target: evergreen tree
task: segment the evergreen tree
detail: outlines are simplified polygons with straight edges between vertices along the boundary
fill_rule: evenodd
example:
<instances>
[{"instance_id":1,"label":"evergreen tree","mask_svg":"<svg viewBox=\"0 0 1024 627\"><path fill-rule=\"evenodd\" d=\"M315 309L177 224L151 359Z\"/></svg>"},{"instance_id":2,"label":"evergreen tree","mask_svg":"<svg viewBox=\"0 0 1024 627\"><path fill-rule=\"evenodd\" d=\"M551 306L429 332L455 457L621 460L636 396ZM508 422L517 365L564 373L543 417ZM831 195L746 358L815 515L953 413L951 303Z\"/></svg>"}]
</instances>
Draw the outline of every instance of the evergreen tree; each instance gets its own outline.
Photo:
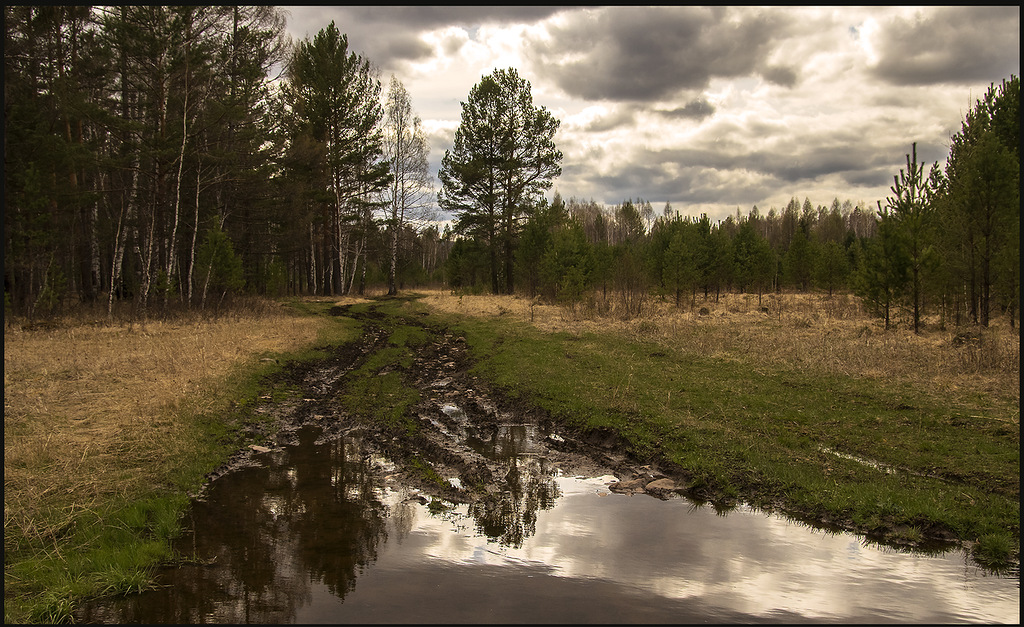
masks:
<instances>
[{"instance_id":1,"label":"evergreen tree","mask_svg":"<svg viewBox=\"0 0 1024 627\"><path fill-rule=\"evenodd\" d=\"M933 264L934 252L931 233L932 225L932 195L924 171L924 163L918 164L916 160L916 142L912 147L912 154L907 155L907 170L901 169L891 188L893 195L887 199L888 208L902 234L902 240L906 246L907 259L909 266L909 286L914 328L915 333L919 333L923 292L922 288L927 272Z\"/></svg>"},{"instance_id":2,"label":"evergreen tree","mask_svg":"<svg viewBox=\"0 0 1024 627\"><path fill-rule=\"evenodd\" d=\"M802 291L808 291L811 287L813 277L815 272L816 252L815 243L809 238L807 230L798 224L790 245L783 259L783 271L787 281Z\"/></svg>"},{"instance_id":3,"label":"evergreen tree","mask_svg":"<svg viewBox=\"0 0 1024 627\"><path fill-rule=\"evenodd\" d=\"M861 254L854 284L854 290L873 311L884 319L886 329L890 328L892 311L906 285L909 264L903 235L894 216L879 203L879 218L877 235L868 241Z\"/></svg>"},{"instance_id":4,"label":"evergreen tree","mask_svg":"<svg viewBox=\"0 0 1024 627\"><path fill-rule=\"evenodd\" d=\"M201 307L205 309L208 294L218 295L219 303L229 294L240 290L244 285L242 260L235 252L232 242L217 224L208 230L202 245L197 252L197 262L199 269L199 279L201 283Z\"/></svg>"},{"instance_id":5,"label":"evergreen tree","mask_svg":"<svg viewBox=\"0 0 1024 627\"><path fill-rule=\"evenodd\" d=\"M542 287L541 264L544 255L550 250L554 232L565 224L569 217L560 195L556 192L554 199L549 206L545 200L529 217L522 231L516 253L517 273L518 279L528 295L534 297ZM546 296L552 300L555 296L554 291L549 289L550 285L544 284Z\"/></svg>"},{"instance_id":6,"label":"evergreen tree","mask_svg":"<svg viewBox=\"0 0 1024 627\"><path fill-rule=\"evenodd\" d=\"M593 268L593 257L582 227L575 220L566 219L552 230L550 244L540 260L541 283L544 293L560 304L574 308L591 284L591 276Z\"/></svg>"},{"instance_id":7,"label":"evergreen tree","mask_svg":"<svg viewBox=\"0 0 1024 627\"><path fill-rule=\"evenodd\" d=\"M828 241L821 246L814 272L815 282L818 286L827 290L829 297L833 295L834 291L844 285L849 274L850 268L846 250L842 245L834 241Z\"/></svg>"},{"instance_id":8,"label":"evergreen tree","mask_svg":"<svg viewBox=\"0 0 1024 627\"><path fill-rule=\"evenodd\" d=\"M612 256L611 275L612 283L620 299L622 317L628 319L640 315L646 302L648 294L648 277L644 262L646 253L643 241L628 240L612 248Z\"/></svg>"},{"instance_id":9,"label":"evergreen tree","mask_svg":"<svg viewBox=\"0 0 1024 627\"><path fill-rule=\"evenodd\" d=\"M390 183L389 163L383 158L382 106L380 102L380 83L371 70L369 61L348 50L347 36L340 34L333 21L311 40L300 42L289 67L289 83L282 89L298 132L307 134L323 147L326 180L323 185L332 192L328 227L334 252L331 260L332 288L333 293L347 293L354 282L360 257L365 254L372 204L369 199Z\"/></svg>"},{"instance_id":10,"label":"evergreen tree","mask_svg":"<svg viewBox=\"0 0 1024 627\"><path fill-rule=\"evenodd\" d=\"M752 277L756 271L756 260L754 256L755 250L758 240L758 235L755 230L755 224L749 220L744 220L737 229L736 235L733 239L733 261L735 286L743 294L752 283Z\"/></svg>"},{"instance_id":11,"label":"evergreen tree","mask_svg":"<svg viewBox=\"0 0 1024 627\"><path fill-rule=\"evenodd\" d=\"M986 327L989 323L993 285L1001 285L1009 303L1016 303L1019 299L1019 237L1014 236L1019 232L1019 77L1012 77L997 89L994 85L966 116L961 131L952 138L946 169L947 182L943 222L949 230L944 237L947 257L953 258L968 289L970 316L974 322ZM999 281L1000 273L1006 280Z\"/></svg>"},{"instance_id":12,"label":"evergreen tree","mask_svg":"<svg viewBox=\"0 0 1024 627\"><path fill-rule=\"evenodd\" d=\"M700 277L699 258L701 243L699 233L695 224L688 220L673 220L670 227L671 238L667 247L664 252L663 270L665 286L674 294L675 305L679 308L683 293L690 292L692 307Z\"/></svg>"},{"instance_id":13,"label":"evergreen tree","mask_svg":"<svg viewBox=\"0 0 1024 627\"><path fill-rule=\"evenodd\" d=\"M742 222L738 228L736 237L733 241L734 277L736 285L742 294L747 289L757 289L760 305L762 293L771 287L771 282L774 276L776 262L774 253L767 241L758 233L756 220L747 219Z\"/></svg>"},{"instance_id":14,"label":"evergreen tree","mask_svg":"<svg viewBox=\"0 0 1024 627\"><path fill-rule=\"evenodd\" d=\"M511 292L514 286L514 250L521 225L521 218L536 206L541 194L561 172L559 164L562 154L555 147L553 138L559 123L545 108L534 106L529 84L513 69L498 70L485 77L471 89L468 100L462 103L462 118L451 150L446 151L439 174L442 185L438 200L441 207L457 216L458 231L479 239L489 251L492 292L501 293L500 275L504 275L504 291ZM499 256L505 260L503 266L499 264Z\"/></svg>"}]
</instances>

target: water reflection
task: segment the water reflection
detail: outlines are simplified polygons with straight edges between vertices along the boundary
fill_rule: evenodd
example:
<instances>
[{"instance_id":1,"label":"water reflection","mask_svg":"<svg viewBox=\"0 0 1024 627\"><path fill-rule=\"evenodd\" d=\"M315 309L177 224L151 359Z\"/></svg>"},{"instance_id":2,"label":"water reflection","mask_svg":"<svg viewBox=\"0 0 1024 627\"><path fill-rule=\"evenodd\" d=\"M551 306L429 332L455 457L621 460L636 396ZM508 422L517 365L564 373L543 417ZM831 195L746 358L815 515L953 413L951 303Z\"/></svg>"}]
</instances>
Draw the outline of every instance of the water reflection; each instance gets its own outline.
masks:
<instances>
[{"instance_id":1,"label":"water reflection","mask_svg":"<svg viewBox=\"0 0 1024 627\"><path fill-rule=\"evenodd\" d=\"M297 607L309 603L314 585L322 585L340 600L353 589L357 576L377 558L378 547L387 540L387 509L377 496L382 486L379 475L370 468L370 457L357 440L343 439L317 443L318 431L309 428L298 431L298 444L266 455L266 465L236 471L213 483L205 500L192 504L191 529L175 546L190 561L177 567L163 568L159 574L161 588L125 598L107 607L100 604L83 608L76 618L83 622L160 622L191 623L292 622Z\"/></svg>"},{"instance_id":2,"label":"water reflection","mask_svg":"<svg viewBox=\"0 0 1024 627\"><path fill-rule=\"evenodd\" d=\"M469 426L459 430L469 446L488 459L500 480L486 498L472 504L431 508L406 487L387 485L384 478L392 469L356 438L321 440L315 428L299 430L296 445L260 456L262 465L229 474L214 482L206 500L192 506L193 529L176 547L195 561L161 571L162 589L84 608L75 617L82 622L156 623L475 622L1015 622L1019 614L1019 582L980 573L961 553L931 556L880 549L854 535L817 531L799 523L739 506L733 509L697 506L685 500L611 494L606 487L615 477L567 477L544 455L543 437L533 425L506 424L481 431Z\"/></svg>"},{"instance_id":3,"label":"water reflection","mask_svg":"<svg viewBox=\"0 0 1024 627\"><path fill-rule=\"evenodd\" d=\"M503 492L488 495L469 506L469 514L475 521L477 531L500 544L518 548L528 538L536 533L537 513L541 510L551 509L560 493L546 460L531 457L508 460Z\"/></svg>"},{"instance_id":4,"label":"water reflection","mask_svg":"<svg viewBox=\"0 0 1024 627\"><path fill-rule=\"evenodd\" d=\"M477 531L502 544L519 548L528 537L535 534L538 511L552 509L560 492L554 477L555 470L541 454L536 425L497 425L488 433L474 433L466 439L471 447L487 457L498 461L502 466L498 472L503 478L499 490L470 505L469 514L474 519Z\"/></svg>"}]
</instances>

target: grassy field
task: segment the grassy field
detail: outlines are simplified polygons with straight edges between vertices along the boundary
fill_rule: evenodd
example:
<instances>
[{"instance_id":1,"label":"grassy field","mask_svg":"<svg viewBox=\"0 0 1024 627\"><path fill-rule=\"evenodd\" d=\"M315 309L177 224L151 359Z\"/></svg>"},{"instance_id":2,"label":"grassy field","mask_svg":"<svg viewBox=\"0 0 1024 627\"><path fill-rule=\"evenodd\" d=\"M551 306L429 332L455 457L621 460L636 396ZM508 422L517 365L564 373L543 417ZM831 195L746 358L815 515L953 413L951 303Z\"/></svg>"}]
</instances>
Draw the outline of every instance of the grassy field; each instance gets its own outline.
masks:
<instances>
[{"instance_id":1,"label":"grassy field","mask_svg":"<svg viewBox=\"0 0 1024 627\"><path fill-rule=\"evenodd\" d=\"M351 329L332 317L307 315L278 303L259 302L213 320L194 315L167 321L115 325L87 319L66 319L48 328L27 330L10 320L4 332L4 476L5 622L58 622L69 619L72 601L98 593L138 590L149 584L148 569L156 561L169 558L168 540L179 532L179 516L204 477L241 444L229 425L261 392L259 377L281 367L279 361L304 358L313 344L348 340ZM300 308L320 313L337 300L303 303Z\"/></svg>"},{"instance_id":2,"label":"grassy field","mask_svg":"<svg viewBox=\"0 0 1024 627\"><path fill-rule=\"evenodd\" d=\"M645 316L628 320L540 304L527 299L430 292L421 301L436 311L448 312L465 333L478 359L477 372L492 382L545 408L566 424L583 431L603 428L622 435L637 458L663 458L679 465L692 486L712 499L740 500L856 530L883 541L913 546L944 537L965 543L979 561L998 569L1019 560L1019 333L1001 325L971 334L932 327L920 336L905 330L884 330L847 297L829 298L812 295L773 295L758 306L756 296L731 295L716 302L700 302L696 312L681 312L667 303L651 303Z\"/></svg>"},{"instance_id":3,"label":"grassy field","mask_svg":"<svg viewBox=\"0 0 1024 627\"><path fill-rule=\"evenodd\" d=\"M641 317L623 321L599 303L568 309L517 297L461 296L445 291L422 292L411 307L430 312L430 323L450 326L464 334L478 362L474 371L509 392L544 407L570 428L615 430L637 458L662 457L680 465L693 486L715 499L740 499L858 529L908 545L946 533L972 546L978 559L996 566L1019 559L1019 333L1004 326L967 334L937 329L935 320L921 336L902 330L884 331L849 298L800 295L733 296L698 304L698 311L680 311L666 303L650 302ZM179 532L179 516L204 477L244 442L236 430L246 411L266 390L260 380L289 361L316 357L314 346L348 341L359 329L349 318L321 316L333 303L355 303L361 299L265 303L214 319L191 317L139 325L63 320L53 328L26 330L13 323L5 327L5 622L53 622L68 619L74 601L102 592L123 592L147 587L149 566L169 557L168 540ZM373 406L388 420L410 401L401 381L374 377L366 385L392 385L394 408L379 402ZM394 307L392 349L416 345L418 330L400 324L410 305ZM348 393L381 394L354 384ZM404 359L383 352L373 359Z\"/></svg>"},{"instance_id":4,"label":"grassy field","mask_svg":"<svg viewBox=\"0 0 1024 627\"><path fill-rule=\"evenodd\" d=\"M922 335L877 328L851 300L789 295L780 306L776 296L765 313L742 296L704 304L705 314L681 314L670 306L654 304L641 319L623 320L546 306L527 299L430 292L413 299L392 299L373 304L376 322L387 327L390 341L355 373L348 404L354 413L373 407L370 418L384 425L396 425L416 395L401 379L425 323L464 334L477 362L472 371L510 395L547 409L562 425L580 432L614 432L637 460L667 460L682 473L696 495L726 507L741 500L811 521L858 531L877 541L920 549L945 540L963 543L979 562L998 570L1013 564L1019 551L1019 354L1016 332L998 327L969 336L934 330Z\"/></svg>"}]
</instances>

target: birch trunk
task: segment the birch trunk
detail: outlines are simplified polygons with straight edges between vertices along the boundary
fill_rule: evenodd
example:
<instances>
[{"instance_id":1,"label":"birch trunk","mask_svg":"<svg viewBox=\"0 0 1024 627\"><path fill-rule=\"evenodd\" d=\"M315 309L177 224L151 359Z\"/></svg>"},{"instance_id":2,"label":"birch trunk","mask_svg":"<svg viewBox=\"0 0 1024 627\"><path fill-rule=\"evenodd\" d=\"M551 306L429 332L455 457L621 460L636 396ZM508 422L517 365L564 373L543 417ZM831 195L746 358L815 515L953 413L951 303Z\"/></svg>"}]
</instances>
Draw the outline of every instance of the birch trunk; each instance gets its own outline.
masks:
<instances>
[{"instance_id":1,"label":"birch trunk","mask_svg":"<svg viewBox=\"0 0 1024 627\"><path fill-rule=\"evenodd\" d=\"M193 303L194 270L197 236L199 228L200 188L200 182L201 164L197 163L196 176L196 190L195 203L194 226L191 240L187 292L187 304L190 309Z\"/></svg>"},{"instance_id":2,"label":"birch trunk","mask_svg":"<svg viewBox=\"0 0 1024 627\"><path fill-rule=\"evenodd\" d=\"M347 289L343 292L346 294L350 294L353 286L356 274L356 268L358 264L359 257L363 248L363 247L365 237L360 241L356 248L352 266L352 272L349 280ZM364 268L365 266L365 260L364 262Z\"/></svg>"},{"instance_id":3,"label":"birch trunk","mask_svg":"<svg viewBox=\"0 0 1024 627\"><path fill-rule=\"evenodd\" d=\"M187 116L188 96L187 63L186 65L185 89L182 120L182 140L179 154L172 227L166 271L167 280L169 281L175 269L176 263L176 238L179 224L181 183L187 138ZM167 301L167 296L165 292L165 306Z\"/></svg>"},{"instance_id":4,"label":"birch trunk","mask_svg":"<svg viewBox=\"0 0 1024 627\"><path fill-rule=\"evenodd\" d=\"M112 261L110 289L108 304L108 318L112 319L112 311L114 299L120 281L125 250L128 227L133 218L133 208L136 201L138 170L138 159L137 152L131 167L132 175L127 200L122 202L119 214L115 249Z\"/></svg>"},{"instance_id":5,"label":"birch trunk","mask_svg":"<svg viewBox=\"0 0 1024 627\"><path fill-rule=\"evenodd\" d=\"M338 292L342 294L346 293L344 289L347 275L347 260L349 240L350 235L347 230L339 237L339 245L338 249L339 263L337 282Z\"/></svg>"}]
</instances>

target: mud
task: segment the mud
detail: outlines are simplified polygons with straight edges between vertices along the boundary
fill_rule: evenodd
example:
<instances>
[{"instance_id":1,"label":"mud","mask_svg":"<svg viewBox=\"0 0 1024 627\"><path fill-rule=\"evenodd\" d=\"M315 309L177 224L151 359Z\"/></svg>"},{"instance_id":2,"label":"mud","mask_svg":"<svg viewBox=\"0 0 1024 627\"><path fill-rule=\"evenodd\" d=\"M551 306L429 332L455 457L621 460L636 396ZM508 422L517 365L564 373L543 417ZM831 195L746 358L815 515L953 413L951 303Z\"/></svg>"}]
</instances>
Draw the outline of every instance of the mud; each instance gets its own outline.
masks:
<instances>
[{"instance_id":1,"label":"mud","mask_svg":"<svg viewBox=\"0 0 1024 627\"><path fill-rule=\"evenodd\" d=\"M509 483L508 468L501 455L481 454L475 447L494 447L509 428L532 429L540 436L532 439L535 452L563 474L592 476L613 475L622 481L610 485L610 490L630 494L646 494L663 499L685 493L683 476L662 464L638 462L624 452L622 443L616 434L599 430L583 433L569 431L554 423L545 411L501 392L469 372L472 363L465 339L448 328L425 324L421 316L408 316L403 322L424 329L430 339L417 351L411 367L388 366L380 374L399 368L406 383L419 391L421 400L411 411L417 418L417 430L389 428L349 413L339 399L347 383L346 376L389 343L383 316L372 305L368 311L358 311L349 306L335 306L329 313L351 317L363 323L364 332L357 341L336 347L320 347L329 357L312 362L286 364L277 381L300 389L299 398L274 402L267 396L255 411L261 418L242 427L242 437L264 443L243 448L207 477L210 482L236 469L259 466L258 455L296 443L299 429L312 424L322 430L322 442L348 435L357 436L380 455L392 461L397 468L386 477L388 486L415 486L424 496L456 503L474 503L500 492ZM423 473L422 460L448 482L433 481ZM507 451L505 457L511 457L523 451ZM192 497L203 499L203 491Z\"/></svg>"}]
</instances>

